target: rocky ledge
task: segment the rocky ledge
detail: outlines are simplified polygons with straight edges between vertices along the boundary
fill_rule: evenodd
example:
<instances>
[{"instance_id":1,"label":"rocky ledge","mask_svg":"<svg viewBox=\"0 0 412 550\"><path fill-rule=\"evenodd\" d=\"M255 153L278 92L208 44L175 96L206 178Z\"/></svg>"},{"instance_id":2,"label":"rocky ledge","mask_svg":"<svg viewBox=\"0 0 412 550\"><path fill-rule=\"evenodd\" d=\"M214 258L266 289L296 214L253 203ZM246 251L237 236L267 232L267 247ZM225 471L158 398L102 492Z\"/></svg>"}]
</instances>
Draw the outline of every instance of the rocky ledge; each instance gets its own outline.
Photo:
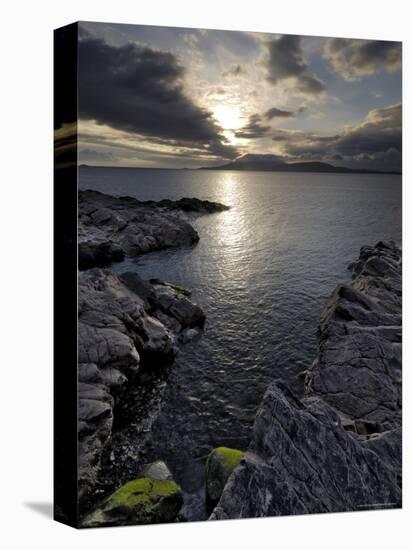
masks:
<instances>
[{"instance_id":1,"label":"rocky ledge","mask_svg":"<svg viewBox=\"0 0 412 550\"><path fill-rule=\"evenodd\" d=\"M125 273L117 277L107 271L96 268L79 272L78 320L78 358L79 380L78 388L79 434L79 465L78 469L79 497L81 501L90 493L96 482L103 454L109 445L112 434L114 412L124 398L130 386L138 384L140 372L160 368L170 363L176 353L178 341L184 342L197 335L205 320L204 312L188 298L189 293L183 288L156 280L151 282L142 280L136 273Z\"/></svg>"},{"instance_id":2,"label":"rocky ledge","mask_svg":"<svg viewBox=\"0 0 412 550\"><path fill-rule=\"evenodd\" d=\"M199 236L187 219L191 216L226 211L228 207L218 203L194 198L183 198L176 201L166 200L158 201L142 201L129 197L115 197L96 191L79 191L78 234L79 270L95 267L103 267L115 261L121 261L126 256L134 256L171 247L192 245L199 240Z\"/></svg>"},{"instance_id":3,"label":"rocky ledge","mask_svg":"<svg viewBox=\"0 0 412 550\"><path fill-rule=\"evenodd\" d=\"M401 507L402 449L401 422L401 311L402 296L401 275L402 266L401 250L394 242L379 242L375 247L362 247L358 260L350 266L353 276L352 284L338 286L327 302L319 326L319 353L312 365L304 374L304 390L299 399L284 383L273 383L268 389L256 417L251 444L238 466L229 477L218 504L211 515L211 519L218 519L392 508Z\"/></svg>"}]
</instances>

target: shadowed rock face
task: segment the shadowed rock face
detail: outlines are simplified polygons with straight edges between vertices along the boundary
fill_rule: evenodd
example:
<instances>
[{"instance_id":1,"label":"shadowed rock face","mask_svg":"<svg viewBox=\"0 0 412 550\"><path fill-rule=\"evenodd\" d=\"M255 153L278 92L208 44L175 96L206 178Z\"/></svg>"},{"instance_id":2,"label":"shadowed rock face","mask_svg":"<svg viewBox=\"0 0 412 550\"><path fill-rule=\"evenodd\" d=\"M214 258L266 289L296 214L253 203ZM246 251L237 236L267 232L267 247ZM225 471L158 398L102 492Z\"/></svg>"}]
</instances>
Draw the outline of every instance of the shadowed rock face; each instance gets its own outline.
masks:
<instances>
[{"instance_id":1,"label":"shadowed rock face","mask_svg":"<svg viewBox=\"0 0 412 550\"><path fill-rule=\"evenodd\" d=\"M401 250L391 243L379 243L374 247L363 247L358 261L351 265L353 280L350 286L340 285L333 293L327 303L321 319L319 338L319 355L308 372L306 383L306 394L319 396L354 423L354 431L373 432L382 432L399 426L401 421L402 310Z\"/></svg>"},{"instance_id":2,"label":"shadowed rock face","mask_svg":"<svg viewBox=\"0 0 412 550\"><path fill-rule=\"evenodd\" d=\"M274 383L268 389L256 418L250 448L230 477L211 519L219 519L401 507L402 447L401 420L401 250L393 243L379 243L374 247L363 247L358 261L351 265L353 280L351 286L339 286L327 302L321 321L319 335L319 354L307 373L304 396L298 400L283 383Z\"/></svg>"},{"instance_id":3,"label":"shadowed rock face","mask_svg":"<svg viewBox=\"0 0 412 550\"><path fill-rule=\"evenodd\" d=\"M186 332L201 326L204 321L204 315L201 309L182 294L183 289L164 283L155 285L143 280L135 273L122 274L122 280L106 271L95 268L79 273L78 325L78 367L79 383L78 387L79 423L79 498L86 496L95 483L102 455L111 438L115 403L130 385L136 383L136 375L142 369L160 368L172 360L177 350L177 340L184 341ZM164 297L167 288L167 305Z\"/></svg>"},{"instance_id":4,"label":"shadowed rock face","mask_svg":"<svg viewBox=\"0 0 412 550\"><path fill-rule=\"evenodd\" d=\"M165 200L159 202L151 201L141 201L128 197L117 198L95 191L79 191L78 235L79 269L86 269L94 267L103 267L115 261L121 261L126 255L135 256L149 252L172 247L193 245L200 239L197 233L187 220L187 215L199 215L222 211L229 208L218 203L191 198L184 198L177 201Z\"/></svg>"}]
</instances>

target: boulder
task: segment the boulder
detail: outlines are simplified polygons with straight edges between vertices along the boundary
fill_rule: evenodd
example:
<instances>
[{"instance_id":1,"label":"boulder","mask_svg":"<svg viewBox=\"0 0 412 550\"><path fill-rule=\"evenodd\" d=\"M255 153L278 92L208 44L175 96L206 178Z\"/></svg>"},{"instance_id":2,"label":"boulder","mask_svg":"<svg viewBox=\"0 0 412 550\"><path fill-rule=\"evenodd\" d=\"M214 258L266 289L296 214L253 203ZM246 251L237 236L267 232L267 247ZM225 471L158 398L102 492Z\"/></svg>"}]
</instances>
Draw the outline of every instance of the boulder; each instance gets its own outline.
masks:
<instances>
[{"instance_id":1,"label":"boulder","mask_svg":"<svg viewBox=\"0 0 412 550\"><path fill-rule=\"evenodd\" d=\"M171 480L159 480L148 477L140 477L125 484L118 489L83 520L82 527L118 526L123 525L150 524L172 522L176 520L183 503L182 491L178 484Z\"/></svg>"},{"instance_id":2,"label":"boulder","mask_svg":"<svg viewBox=\"0 0 412 550\"><path fill-rule=\"evenodd\" d=\"M165 462L159 460L154 462L150 464L144 469L141 477L147 477L154 480L161 481L173 480L172 474Z\"/></svg>"},{"instance_id":3,"label":"boulder","mask_svg":"<svg viewBox=\"0 0 412 550\"><path fill-rule=\"evenodd\" d=\"M217 447L209 454L206 465L206 483L207 497L210 504L216 504L221 496L223 489L229 477L236 467L239 466L244 455L244 452L239 450L225 447Z\"/></svg>"},{"instance_id":4,"label":"boulder","mask_svg":"<svg viewBox=\"0 0 412 550\"><path fill-rule=\"evenodd\" d=\"M205 321L205 315L201 308L188 299L187 292L179 287L165 283L159 284L158 283L153 285L156 295L155 302L158 308L163 312L177 320L180 325L184 327L202 327Z\"/></svg>"}]
</instances>

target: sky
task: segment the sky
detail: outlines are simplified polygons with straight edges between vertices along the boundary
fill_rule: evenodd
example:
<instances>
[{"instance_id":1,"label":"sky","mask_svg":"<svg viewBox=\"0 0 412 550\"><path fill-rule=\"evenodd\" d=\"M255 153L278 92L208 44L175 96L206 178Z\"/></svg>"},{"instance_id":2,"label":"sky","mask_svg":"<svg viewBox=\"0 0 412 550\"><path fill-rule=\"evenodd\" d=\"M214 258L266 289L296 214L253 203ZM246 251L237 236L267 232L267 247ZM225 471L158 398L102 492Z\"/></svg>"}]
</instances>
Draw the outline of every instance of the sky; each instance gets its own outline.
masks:
<instances>
[{"instance_id":1,"label":"sky","mask_svg":"<svg viewBox=\"0 0 412 550\"><path fill-rule=\"evenodd\" d=\"M226 164L245 154L272 154L287 162L322 161L341 166L382 170L401 170L402 154L402 48L399 42L313 37L289 35L83 22L79 24L79 163L94 165L175 168L193 168ZM63 134L67 130L63 125L59 131Z\"/></svg>"}]
</instances>

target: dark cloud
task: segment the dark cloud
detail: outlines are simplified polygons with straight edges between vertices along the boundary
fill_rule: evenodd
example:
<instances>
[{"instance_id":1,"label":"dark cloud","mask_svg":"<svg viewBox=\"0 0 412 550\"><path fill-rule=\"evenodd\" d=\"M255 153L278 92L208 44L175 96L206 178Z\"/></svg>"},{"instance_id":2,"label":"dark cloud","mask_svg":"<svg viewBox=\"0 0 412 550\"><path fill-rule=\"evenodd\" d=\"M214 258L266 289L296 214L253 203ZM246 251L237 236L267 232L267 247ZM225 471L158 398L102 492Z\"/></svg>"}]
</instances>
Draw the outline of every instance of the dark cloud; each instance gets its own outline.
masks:
<instances>
[{"instance_id":1,"label":"dark cloud","mask_svg":"<svg viewBox=\"0 0 412 550\"><path fill-rule=\"evenodd\" d=\"M223 77L232 76L239 76L245 73L245 71L243 67L239 64L235 64L225 71L221 72Z\"/></svg>"},{"instance_id":2,"label":"dark cloud","mask_svg":"<svg viewBox=\"0 0 412 550\"><path fill-rule=\"evenodd\" d=\"M267 80L275 85L284 80L293 79L294 83L294 90L301 95L315 96L321 94L325 89L325 84L309 71L308 65L304 58L301 37L292 35L284 35L277 39L271 40L266 43L269 55L266 64L268 72Z\"/></svg>"},{"instance_id":3,"label":"dark cloud","mask_svg":"<svg viewBox=\"0 0 412 550\"><path fill-rule=\"evenodd\" d=\"M281 143L285 153L294 157L302 159L312 158L328 160L367 161L380 164L384 162L389 170L401 170L402 158L402 110L401 103L384 108L370 111L363 121L350 127L345 127L339 134L327 136L302 131L278 130L272 139Z\"/></svg>"},{"instance_id":4,"label":"dark cloud","mask_svg":"<svg viewBox=\"0 0 412 550\"><path fill-rule=\"evenodd\" d=\"M79 114L81 119L97 121L118 129L141 135L150 140L161 140L176 146L192 147L204 150L212 155L230 158L236 156L237 152L222 135L222 130L208 111L197 106L185 92L183 81L185 70L173 53L153 49L132 43L119 47L110 46L102 40L90 38L86 36L79 41Z\"/></svg>"},{"instance_id":5,"label":"dark cloud","mask_svg":"<svg viewBox=\"0 0 412 550\"><path fill-rule=\"evenodd\" d=\"M300 130L294 130L276 129L276 133L272 137L272 141L284 142L289 144L296 143L309 143L313 146L320 143L333 143L338 139L339 135L325 135L317 134L312 132L308 132Z\"/></svg>"},{"instance_id":6,"label":"dark cloud","mask_svg":"<svg viewBox=\"0 0 412 550\"><path fill-rule=\"evenodd\" d=\"M272 107L272 108L268 110L264 113L265 119L270 120L274 118L288 118L293 116L295 114L291 111L283 110L276 107Z\"/></svg>"},{"instance_id":7,"label":"dark cloud","mask_svg":"<svg viewBox=\"0 0 412 550\"><path fill-rule=\"evenodd\" d=\"M257 114L249 116L248 124L239 130L235 131L235 136L238 138L249 139L260 138L266 136L271 129L270 126L262 124L261 117Z\"/></svg>"},{"instance_id":8,"label":"dark cloud","mask_svg":"<svg viewBox=\"0 0 412 550\"><path fill-rule=\"evenodd\" d=\"M382 68L388 71L392 72L401 68L402 60L402 48L400 42L395 42L370 40L358 40L338 38L334 38L326 40L324 51L324 57L329 60L335 72L339 73L345 80L352 80L364 76L372 75Z\"/></svg>"}]
</instances>

